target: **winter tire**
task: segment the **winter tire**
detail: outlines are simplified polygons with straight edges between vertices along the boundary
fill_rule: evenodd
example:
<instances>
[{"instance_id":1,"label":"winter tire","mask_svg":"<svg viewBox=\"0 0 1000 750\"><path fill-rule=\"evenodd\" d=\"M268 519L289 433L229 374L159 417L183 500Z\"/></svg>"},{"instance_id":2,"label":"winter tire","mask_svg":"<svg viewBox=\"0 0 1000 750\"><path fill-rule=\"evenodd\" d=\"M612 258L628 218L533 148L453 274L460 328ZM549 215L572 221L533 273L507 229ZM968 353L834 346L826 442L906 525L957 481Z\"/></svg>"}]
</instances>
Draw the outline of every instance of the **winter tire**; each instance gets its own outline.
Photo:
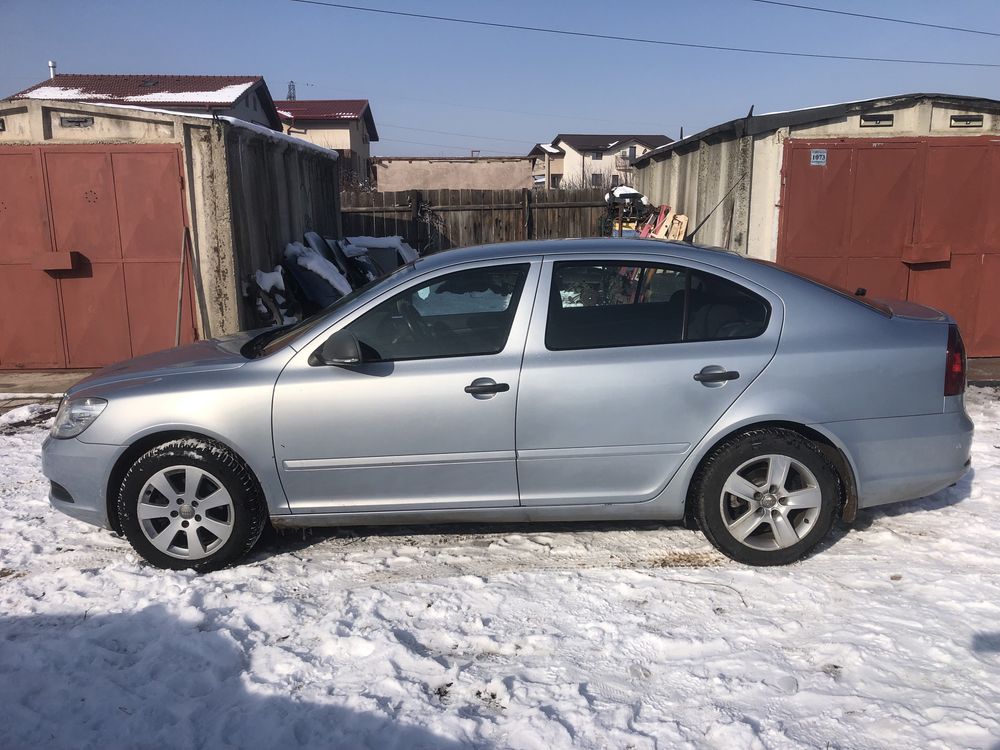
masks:
<instances>
[{"instance_id":1,"label":"winter tire","mask_svg":"<svg viewBox=\"0 0 1000 750\"><path fill-rule=\"evenodd\" d=\"M125 475L118 499L118 513L125 536L140 555L154 566L167 569L193 569L204 572L220 569L236 561L252 548L260 536L268 517L266 505L256 480L248 466L224 445L207 439L185 438L163 443L142 455Z\"/></svg>"},{"instance_id":2,"label":"winter tire","mask_svg":"<svg viewBox=\"0 0 1000 750\"><path fill-rule=\"evenodd\" d=\"M755 566L784 565L799 559L820 542L830 530L839 502L839 480L836 470L814 444L797 433L785 429L770 428L750 431L733 437L716 448L700 467L692 486L695 519L705 535L714 546L733 560Z\"/></svg>"}]
</instances>

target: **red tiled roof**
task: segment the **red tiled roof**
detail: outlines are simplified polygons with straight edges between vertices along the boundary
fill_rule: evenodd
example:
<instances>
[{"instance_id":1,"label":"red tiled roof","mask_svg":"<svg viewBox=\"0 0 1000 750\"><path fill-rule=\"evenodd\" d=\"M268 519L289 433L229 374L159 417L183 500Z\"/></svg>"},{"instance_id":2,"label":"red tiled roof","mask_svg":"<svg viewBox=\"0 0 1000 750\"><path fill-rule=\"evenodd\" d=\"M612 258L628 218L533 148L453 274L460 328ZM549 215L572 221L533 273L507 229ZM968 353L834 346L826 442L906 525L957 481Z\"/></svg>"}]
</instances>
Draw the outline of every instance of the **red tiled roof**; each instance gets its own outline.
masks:
<instances>
[{"instance_id":1,"label":"red tiled roof","mask_svg":"<svg viewBox=\"0 0 1000 750\"><path fill-rule=\"evenodd\" d=\"M275 105L284 120L296 119L305 120L326 120L361 119L365 110L369 105L368 100L360 99L348 100L276 100Z\"/></svg>"},{"instance_id":2,"label":"red tiled roof","mask_svg":"<svg viewBox=\"0 0 1000 750\"><path fill-rule=\"evenodd\" d=\"M152 74L82 74L60 73L10 97L14 99L28 98L98 102L105 101L162 106L180 106L195 107L230 106L252 86L263 79L259 76L174 75Z\"/></svg>"},{"instance_id":3,"label":"red tiled roof","mask_svg":"<svg viewBox=\"0 0 1000 750\"><path fill-rule=\"evenodd\" d=\"M367 99L325 100L316 99L312 100L276 100L275 105L282 120L287 123L298 121L320 121L365 120L371 141L377 141L378 137L369 103Z\"/></svg>"}]
</instances>

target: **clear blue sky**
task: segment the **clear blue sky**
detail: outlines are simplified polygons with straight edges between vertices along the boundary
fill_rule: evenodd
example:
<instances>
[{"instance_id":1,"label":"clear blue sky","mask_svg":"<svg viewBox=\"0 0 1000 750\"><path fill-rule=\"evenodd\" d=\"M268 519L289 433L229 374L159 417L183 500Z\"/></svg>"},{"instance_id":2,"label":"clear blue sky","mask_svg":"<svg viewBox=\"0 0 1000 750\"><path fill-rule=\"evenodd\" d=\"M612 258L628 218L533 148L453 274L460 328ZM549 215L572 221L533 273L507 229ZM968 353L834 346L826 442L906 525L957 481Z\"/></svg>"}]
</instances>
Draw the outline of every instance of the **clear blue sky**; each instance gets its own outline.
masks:
<instances>
[{"instance_id":1,"label":"clear blue sky","mask_svg":"<svg viewBox=\"0 0 1000 750\"><path fill-rule=\"evenodd\" d=\"M151 2L0 0L0 94L10 94L47 77L47 59L56 59L62 72L119 73L262 74L275 98L284 98L288 79L296 80L299 98L369 98L382 141L374 146L377 154L461 154L475 147L486 153L524 153L537 141L549 141L557 132L662 133L675 137L745 114L752 103L757 113L896 93L930 91L1000 98L1000 70L798 59L650 46L465 26L303 5L283 0L171 0ZM1000 63L1000 38L926 29L763 5L745 0L594 2L587 0L506 0L502 2L447 0L354 0L353 4L492 21L710 44L883 57L929 58ZM1000 3L995 0L795 0L800 3L1000 32ZM474 138L426 132L412 128L471 134Z\"/></svg>"}]
</instances>

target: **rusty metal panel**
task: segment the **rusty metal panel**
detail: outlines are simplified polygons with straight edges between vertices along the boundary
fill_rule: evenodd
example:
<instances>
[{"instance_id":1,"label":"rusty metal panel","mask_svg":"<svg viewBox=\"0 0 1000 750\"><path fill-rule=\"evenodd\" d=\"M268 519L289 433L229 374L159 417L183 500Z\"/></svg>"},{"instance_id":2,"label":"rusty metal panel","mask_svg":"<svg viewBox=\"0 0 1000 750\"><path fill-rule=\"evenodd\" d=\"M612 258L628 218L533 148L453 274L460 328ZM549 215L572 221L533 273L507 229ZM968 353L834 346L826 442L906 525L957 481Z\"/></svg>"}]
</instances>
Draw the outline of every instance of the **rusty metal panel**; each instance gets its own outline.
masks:
<instances>
[{"instance_id":1,"label":"rusty metal panel","mask_svg":"<svg viewBox=\"0 0 1000 750\"><path fill-rule=\"evenodd\" d=\"M970 352L974 352L976 356L993 357L1000 356L1000 254L986 254L981 257L981 266L978 272L978 292L974 317L975 321L975 329L964 333Z\"/></svg>"},{"instance_id":2,"label":"rusty metal panel","mask_svg":"<svg viewBox=\"0 0 1000 750\"><path fill-rule=\"evenodd\" d=\"M110 154L105 151L82 150L66 147L45 151L44 156L50 200L56 251L76 251L92 262L103 260L119 260L121 256L118 229L118 215L115 202L114 182Z\"/></svg>"},{"instance_id":3,"label":"rusty metal panel","mask_svg":"<svg viewBox=\"0 0 1000 750\"><path fill-rule=\"evenodd\" d=\"M911 243L918 182L918 161L917 144L912 142L875 142L868 144L858 144L856 148L853 193L849 212L850 228L848 255L853 258L900 257L904 246Z\"/></svg>"},{"instance_id":4,"label":"rusty metal panel","mask_svg":"<svg viewBox=\"0 0 1000 750\"><path fill-rule=\"evenodd\" d=\"M908 290L909 269L895 258L850 258L846 263L847 268L845 289L853 292L860 287L867 289L867 296L891 299L906 299Z\"/></svg>"},{"instance_id":5,"label":"rusty metal panel","mask_svg":"<svg viewBox=\"0 0 1000 750\"><path fill-rule=\"evenodd\" d=\"M158 151L118 150L111 154L123 255L126 260L153 259L179 261L184 215L180 185L181 176L179 154L176 149Z\"/></svg>"},{"instance_id":6,"label":"rusty metal panel","mask_svg":"<svg viewBox=\"0 0 1000 750\"><path fill-rule=\"evenodd\" d=\"M909 299L944 311L953 316L960 326L966 339L971 342L977 338L977 316L979 279L982 268L982 255L953 255L950 262L913 267L910 271L910 282Z\"/></svg>"},{"instance_id":7,"label":"rusty metal panel","mask_svg":"<svg viewBox=\"0 0 1000 750\"><path fill-rule=\"evenodd\" d=\"M133 357L175 346L177 302L178 297L179 261L167 262L133 262L124 264L128 313ZM182 307L181 344L190 343L196 339L193 314L193 292L189 265L185 273L185 287Z\"/></svg>"},{"instance_id":8,"label":"rusty metal panel","mask_svg":"<svg viewBox=\"0 0 1000 750\"><path fill-rule=\"evenodd\" d=\"M941 143L930 142L927 147L925 180L916 229L915 242L919 245L946 245L952 253L969 253L982 252L987 245L1000 250L1000 237L987 235L985 216L996 211L996 203L991 203L990 186L992 169L989 144L977 139L970 143L955 143L949 140Z\"/></svg>"},{"instance_id":9,"label":"rusty metal panel","mask_svg":"<svg viewBox=\"0 0 1000 750\"><path fill-rule=\"evenodd\" d=\"M84 263L81 267L63 276L60 281L67 345L67 366L75 368L89 368L102 366L132 357L126 302L123 267L121 263Z\"/></svg>"},{"instance_id":10,"label":"rusty metal panel","mask_svg":"<svg viewBox=\"0 0 1000 750\"><path fill-rule=\"evenodd\" d=\"M66 367L57 284L51 275L32 268L33 262L42 256L53 255L40 149L32 147L0 147L0 286L0 296L5 310L0 316L0 368L59 368Z\"/></svg>"},{"instance_id":11,"label":"rusty metal panel","mask_svg":"<svg viewBox=\"0 0 1000 750\"><path fill-rule=\"evenodd\" d=\"M789 141L785 147L784 181L778 247L778 261L792 257L837 257L841 255L849 224L852 188L853 149L841 143L823 143L813 149L810 144L795 144ZM814 150L824 152L823 165L814 164Z\"/></svg>"},{"instance_id":12,"label":"rusty metal panel","mask_svg":"<svg viewBox=\"0 0 1000 750\"><path fill-rule=\"evenodd\" d=\"M0 264L30 264L38 253L52 251L49 233L49 224L39 152L36 148L5 148L0 151L0 233Z\"/></svg>"},{"instance_id":13,"label":"rusty metal panel","mask_svg":"<svg viewBox=\"0 0 1000 750\"><path fill-rule=\"evenodd\" d=\"M0 369L18 368L45 369L66 367L59 300L55 281L43 271L34 270L29 265L0 265L0 297L6 310L0 317Z\"/></svg>"}]
</instances>

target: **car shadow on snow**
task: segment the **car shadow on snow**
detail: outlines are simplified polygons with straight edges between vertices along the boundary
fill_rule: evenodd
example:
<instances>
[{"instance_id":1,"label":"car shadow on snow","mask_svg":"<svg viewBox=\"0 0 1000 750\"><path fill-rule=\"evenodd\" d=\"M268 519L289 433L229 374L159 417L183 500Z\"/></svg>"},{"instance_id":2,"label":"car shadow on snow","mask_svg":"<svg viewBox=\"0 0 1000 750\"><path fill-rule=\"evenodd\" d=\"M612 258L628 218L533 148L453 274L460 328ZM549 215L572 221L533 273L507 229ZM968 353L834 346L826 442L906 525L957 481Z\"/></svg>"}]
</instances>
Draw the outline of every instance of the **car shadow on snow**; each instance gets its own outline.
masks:
<instances>
[{"instance_id":1,"label":"car shadow on snow","mask_svg":"<svg viewBox=\"0 0 1000 750\"><path fill-rule=\"evenodd\" d=\"M258 559L306 550L313 546L331 542L346 549L358 541L375 542L383 539L388 543L417 543L435 537L444 537L455 545L484 546L510 535L535 536L550 534L582 534L612 532L646 532L673 530L680 534L686 533L683 522L633 521L569 522L506 522L496 523L474 522L447 524L391 525L290 528L278 530L268 526L252 554Z\"/></svg>"},{"instance_id":2,"label":"car shadow on snow","mask_svg":"<svg viewBox=\"0 0 1000 750\"><path fill-rule=\"evenodd\" d=\"M957 483L928 496L904 502L894 503L859 510L855 520L852 524L837 523L826 538L806 556L809 557L818 554L835 545L842 539L852 532L864 531L874 526L881 520L916 513L930 512L947 508L959 504L970 497L975 477L975 469L970 469Z\"/></svg>"},{"instance_id":3,"label":"car shadow on snow","mask_svg":"<svg viewBox=\"0 0 1000 750\"><path fill-rule=\"evenodd\" d=\"M240 635L224 629L208 631L198 614L181 620L159 604L136 611L97 615L43 615L0 618L0 701L6 717L0 724L0 747L265 748L296 747L458 750L462 745L426 728L396 720L398 705L387 699L378 701L378 712L311 701L295 696L300 691L327 696L334 692L335 680L324 686L297 681L294 665L311 662L301 674L333 673L333 668L325 669L321 658L288 651L284 660L293 667L283 672L280 641L266 646L265 668L279 673L290 695L267 695L254 689L262 680L252 674L250 655ZM365 695L359 699L370 705L376 700Z\"/></svg>"}]
</instances>

